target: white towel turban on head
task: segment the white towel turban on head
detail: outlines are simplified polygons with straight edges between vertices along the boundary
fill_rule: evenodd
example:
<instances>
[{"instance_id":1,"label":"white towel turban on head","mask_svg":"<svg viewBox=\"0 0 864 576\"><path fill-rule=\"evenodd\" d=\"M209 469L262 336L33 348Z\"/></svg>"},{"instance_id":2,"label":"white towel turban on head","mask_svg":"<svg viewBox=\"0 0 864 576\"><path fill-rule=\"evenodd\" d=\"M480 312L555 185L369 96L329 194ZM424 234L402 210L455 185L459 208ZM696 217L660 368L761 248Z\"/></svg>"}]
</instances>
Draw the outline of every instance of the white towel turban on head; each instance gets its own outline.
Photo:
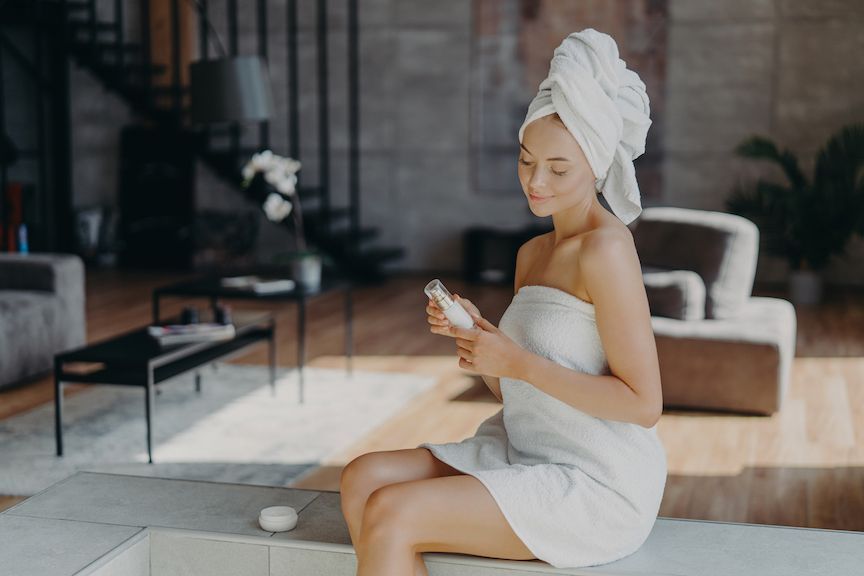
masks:
<instances>
[{"instance_id":1,"label":"white towel turban on head","mask_svg":"<svg viewBox=\"0 0 864 576\"><path fill-rule=\"evenodd\" d=\"M557 113L566 127L582 148L597 180L596 187L603 195L613 212L626 224L638 217L642 209L633 161L644 152L647 133L651 124L649 102L644 83L620 58L615 40L608 35L589 28L579 32L572 33L555 49L547 78L540 83L538 93L529 105L526 118L519 130L519 140L521 144L526 126L535 119Z\"/></svg>"}]
</instances>

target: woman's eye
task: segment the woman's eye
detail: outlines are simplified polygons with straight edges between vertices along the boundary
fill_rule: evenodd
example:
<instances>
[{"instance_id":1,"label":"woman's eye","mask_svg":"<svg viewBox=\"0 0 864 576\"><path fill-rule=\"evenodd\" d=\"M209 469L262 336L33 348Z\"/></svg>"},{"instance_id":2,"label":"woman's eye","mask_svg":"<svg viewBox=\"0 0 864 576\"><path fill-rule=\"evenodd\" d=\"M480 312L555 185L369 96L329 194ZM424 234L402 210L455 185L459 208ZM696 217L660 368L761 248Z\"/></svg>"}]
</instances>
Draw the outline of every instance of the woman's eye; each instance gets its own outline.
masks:
<instances>
[{"instance_id":1,"label":"woman's eye","mask_svg":"<svg viewBox=\"0 0 864 576\"><path fill-rule=\"evenodd\" d=\"M530 165L530 163L520 158L519 161L520 164L526 165Z\"/></svg>"},{"instance_id":2,"label":"woman's eye","mask_svg":"<svg viewBox=\"0 0 864 576\"><path fill-rule=\"evenodd\" d=\"M558 172L554 170L552 170L553 173L558 176L562 176L566 174L568 173L566 171L562 172Z\"/></svg>"}]
</instances>

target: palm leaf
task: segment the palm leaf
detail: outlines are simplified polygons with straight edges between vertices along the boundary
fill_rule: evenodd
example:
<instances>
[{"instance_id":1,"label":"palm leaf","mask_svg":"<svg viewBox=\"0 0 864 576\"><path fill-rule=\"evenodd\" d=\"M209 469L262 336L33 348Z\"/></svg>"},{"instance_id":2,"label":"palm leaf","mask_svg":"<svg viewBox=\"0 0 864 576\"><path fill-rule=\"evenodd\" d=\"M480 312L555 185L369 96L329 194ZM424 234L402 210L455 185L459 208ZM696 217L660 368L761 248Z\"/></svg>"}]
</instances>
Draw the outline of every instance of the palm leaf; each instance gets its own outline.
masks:
<instances>
[{"instance_id":1,"label":"palm leaf","mask_svg":"<svg viewBox=\"0 0 864 576\"><path fill-rule=\"evenodd\" d=\"M735 153L742 157L751 159L772 161L778 164L788 179L792 187L801 188L807 186L807 180L800 169L796 156L788 150L780 151L772 141L764 137L754 136L735 147Z\"/></svg>"},{"instance_id":2,"label":"palm leaf","mask_svg":"<svg viewBox=\"0 0 864 576\"><path fill-rule=\"evenodd\" d=\"M836 224L835 231L845 231L851 228L860 234L864 234L864 124L854 124L844 128L830 139L817 156L814 179L814 187L821 193L832 212L831 217Z\"/></svg>"}]
</instances>

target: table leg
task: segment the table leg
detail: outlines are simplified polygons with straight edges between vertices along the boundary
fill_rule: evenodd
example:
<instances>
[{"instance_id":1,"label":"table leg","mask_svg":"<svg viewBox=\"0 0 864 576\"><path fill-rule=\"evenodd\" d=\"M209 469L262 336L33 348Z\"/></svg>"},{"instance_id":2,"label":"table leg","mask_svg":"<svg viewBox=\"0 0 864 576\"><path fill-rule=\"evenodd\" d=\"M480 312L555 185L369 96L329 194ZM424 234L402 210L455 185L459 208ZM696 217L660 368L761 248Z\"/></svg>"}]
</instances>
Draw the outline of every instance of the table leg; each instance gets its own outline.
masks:
<instances>
[{"instance_id":1,"label":"table leg","mask_svg":"<svg viewBox=\"0 0 864 576\"><path fill-rule=\"evenodd\" d=\"M147 443L148 461L151 465L153 463L152 450L152 415L154 406L154 386L152 369L148 369L148 375L147 384L145 392L146 402Z\"/></svg>"},{"instance_id":2,"label":"table leg","mask_svg":"<svg viewBox=\"0 0 864 576\"><path fill-rule=\"evenodd\" d=\"M305 336L305 299L301 297L299 301L298 312L298 361L299 383L299 401L301 405L304 401L304 348L305 344L304 340Z\"/></svg>"},{"instance_id":3,"label":"table leg","mask_svg":"<svg viewBox=\"0 0 864 576\"><path fill-rule=\"evenodd\" d=\"M269 347L269 354L270 376L271 392L275 397L276 391L276 365L277 361L276 354L276 326L275 319L270 322Z\"/></svg>"},{"instance_id":4,"label":"table leg","mask_svg":"<svg viewBox=\"0 0 864 576\"><path fill-rule=\"evenodd\" d=\"M55 399L55 426L56 448L57 456L63 456L62 418L63 396L64 388L63 383L60 378L61 374L62 363L55 360L54 371Z\"/></svg>"},{"instance_id":5,"label":"table leg","mask_svg":"<svg viewBox=\"0 0 864 576\"><path fill-rule=\"evenodd\" d=\"M352 359L353 345L353 328L352 323L353 319L352 304L352 295L351 286L349 285L346 290L345 311L346 318L345 319L346 324L345 339L345 348L347 367L347 372L350 377L353 373Z\"/></svg>"},{"instance_id":6,"label":"table leg","mask_svg":"<svg viewBox=\"0 0 864 576\"><path fill-rule=\"evenodd\" d=\"M197 370L196 369L195 376L195 389L197 393L201 393L201 372Z\"/></svg>"}]
</instances>

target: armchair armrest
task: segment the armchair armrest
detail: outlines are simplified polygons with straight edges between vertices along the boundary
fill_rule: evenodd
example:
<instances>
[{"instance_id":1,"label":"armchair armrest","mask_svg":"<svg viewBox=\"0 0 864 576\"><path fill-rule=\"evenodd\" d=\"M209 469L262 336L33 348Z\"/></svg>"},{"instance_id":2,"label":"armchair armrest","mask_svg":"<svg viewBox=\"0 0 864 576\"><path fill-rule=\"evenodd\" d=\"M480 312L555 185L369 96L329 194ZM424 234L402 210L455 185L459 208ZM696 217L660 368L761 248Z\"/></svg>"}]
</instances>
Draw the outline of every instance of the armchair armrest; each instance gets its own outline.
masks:
<instances>
[{"instance_id":1,"label":"armchair armrest","mask_svg":"<svg viewBox=\"0 0 864 576\"><path fill-rule=\"evenodd\" d=\"M705 319L706 295L706 287L701 277L695 272L688 270L667 270L662 268L650 266L642 266L643 280L650 309L652 316L659 316L683 320L701 320Z\"/></svg>"}]
</instances>

